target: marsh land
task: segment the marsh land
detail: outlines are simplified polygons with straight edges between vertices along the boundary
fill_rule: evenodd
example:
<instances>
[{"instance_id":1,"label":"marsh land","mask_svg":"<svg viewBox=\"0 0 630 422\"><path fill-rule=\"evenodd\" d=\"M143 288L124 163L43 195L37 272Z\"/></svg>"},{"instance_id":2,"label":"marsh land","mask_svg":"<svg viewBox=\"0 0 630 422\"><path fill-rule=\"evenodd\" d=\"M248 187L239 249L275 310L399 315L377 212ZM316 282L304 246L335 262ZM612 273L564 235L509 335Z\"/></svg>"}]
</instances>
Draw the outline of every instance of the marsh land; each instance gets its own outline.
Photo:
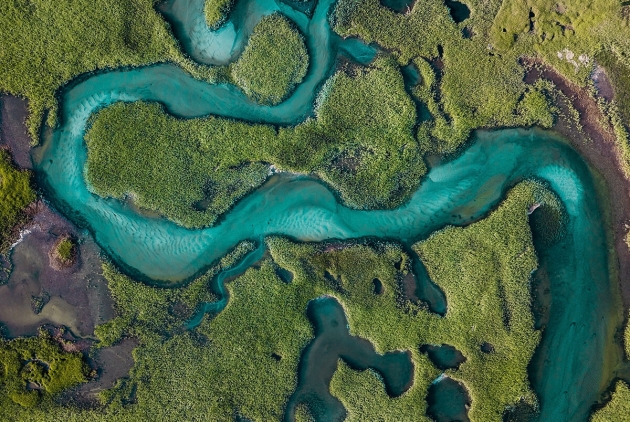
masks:
<instances>
[{"instance_id":1,"label":"marsh land","mask_svg":"<svg viewBox=\"0 0 630 422\"><path fill-rule=\"evenodd\" d=\"M180 421L184 420L249 421L630 421L630 3L616 0L316 0L58 0L6 0L0 6L0 419L22 421Z\"/></svg>"}]
</instances>

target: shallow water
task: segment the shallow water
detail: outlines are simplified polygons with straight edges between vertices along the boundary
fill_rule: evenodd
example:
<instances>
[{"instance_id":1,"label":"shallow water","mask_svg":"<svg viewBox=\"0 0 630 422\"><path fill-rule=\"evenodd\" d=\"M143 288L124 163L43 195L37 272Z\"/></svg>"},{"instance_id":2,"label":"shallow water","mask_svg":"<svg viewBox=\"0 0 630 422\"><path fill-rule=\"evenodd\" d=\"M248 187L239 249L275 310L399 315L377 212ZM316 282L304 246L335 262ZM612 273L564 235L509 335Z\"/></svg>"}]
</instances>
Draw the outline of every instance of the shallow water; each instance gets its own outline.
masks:
<instances>
[{"instance_id":1,"label":"shallow water","mask_svg":"<svg viewBox=\"0 0 630 422\"><path fill-rule=\"evenodd\" d=\"M215 33L197 26L200 0L174 0L169 13L184 48L199 61L223 63L234 59L242 49L242 42L259 17L279 9L293 20L306 37L311 63L305 80L286 101L275 107L257 106L232 85L212 85L196 80L174 65L166 64L131 70L118 70L95 75L69 87L61 95L60 124L37 153L36 168L38 176L51 201L74 222L90 230L98 243L122 269L134 276L162 286L194 277L243 240L259 240L269 235L286 235L305 242L371 236L399 241L408 245L449 224L465 225L486 215L502 198L506 190L525 177L546 180L566 206L568 217L566 236L542 253L554 258L547 271L551 282L552 308L539 350L546 351L538 364L544 376L533 384L541 400L541 421L586 420L590 405L600 396L603 352L609 339L607 327L617 302L608 272L608 259L603 224L591 173L578 154L554 136L538 130L506 130L476 133L470 147L456 159L434 166L407 204L395 210L358 211L346 207L319 181L292 175L274 175L266 184L235 205L218 226L192 231L165 220L140 215L126 204L91 194L83 173L87 153L83 138L89 117L97 110L119 101L158 101L175 115L184 118L214 115L282 125L295 124L311 114L318 89L329 74L338 52L367 62L373 58L370 48L356 41L342 41L331 32L327 17L334 0L319 1L311 19L283 3L240 1L223 29Z\"/></svg>"}]
</instances>

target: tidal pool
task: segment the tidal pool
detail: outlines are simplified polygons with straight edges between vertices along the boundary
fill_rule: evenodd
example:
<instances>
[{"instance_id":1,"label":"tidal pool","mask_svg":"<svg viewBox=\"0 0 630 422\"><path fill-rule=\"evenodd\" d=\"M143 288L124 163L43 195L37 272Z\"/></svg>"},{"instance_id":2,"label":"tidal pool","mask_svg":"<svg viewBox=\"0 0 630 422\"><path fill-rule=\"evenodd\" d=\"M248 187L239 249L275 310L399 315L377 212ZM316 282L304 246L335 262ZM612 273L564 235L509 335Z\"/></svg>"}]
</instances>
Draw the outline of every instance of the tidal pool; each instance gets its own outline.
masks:
<instances>
[{"instance_id":1,"label":"tidal pool","mask_svg":"<svg viewBox=\"0 0 630 422\"><path fill-rule=\"evenodd\" d=\"M200 62L225 64L236 57L256 19L278 9L296 23L305 36L312 64L304 81L287 100L275 107L261 106L249 101L236 87L225 84L212 85L195 79L172 64L99 73L75 82L60 94L60 122L36 153L35 167L40 181L52 203L75 223L90 230L97 242L121 268L136 278L166 286L183 282L200 273L244 239L259 242L267 235L284 235L303 241L373 237L401 242L407 246L448 224L465 225L483 217L500 201L507 189L525 178L536 178L547 183L563 202L567 212L567 230L562 239L538 254L551 261L547 268L550 281L551 309L540 347L542 357L536 363L542 376L533 380L541 405L540 421L587 420L590 406L597 400L609 376L602 371L605 348L613 341L610 328L618 302L616 281L608 274L609 255L598 197L591 172L578 154L563 141L545 131L508 129L476 132L469 147L457 158L433 166L409 201L396 210L356 210L345 207L325 185L306 176L277 175L241 201L214 227L197 230L188 230L166 220L141 215L124 203L92 194L83 174L87 154L84 137L89 118L96 110L121 101L154 101L162 103L168 111L182 119L210 115L281 125L295 124L312 114L314 99L339 52L367 62L373 58L370 48L357 41L342 40L332 33L327 17L334 0L321 0L310 17L279 2L241 2L224 28L215 32L198 25L200 0L173 0L169 16L185 49ZM446 306L434 290L436 309ZM212 312L213 303L203 307Z\"/></svg>"}]
</instances>

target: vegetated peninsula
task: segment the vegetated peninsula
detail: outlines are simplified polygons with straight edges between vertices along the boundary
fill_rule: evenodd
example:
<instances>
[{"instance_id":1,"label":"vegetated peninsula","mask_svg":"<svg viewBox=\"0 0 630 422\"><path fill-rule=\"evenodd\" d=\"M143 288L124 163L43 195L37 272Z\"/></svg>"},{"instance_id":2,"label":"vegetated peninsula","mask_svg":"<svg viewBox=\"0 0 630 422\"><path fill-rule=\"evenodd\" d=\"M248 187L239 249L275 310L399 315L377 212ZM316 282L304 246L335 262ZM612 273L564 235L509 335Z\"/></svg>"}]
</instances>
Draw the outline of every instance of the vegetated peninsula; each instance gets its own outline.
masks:
<instances>
[{"instance_id":1,"label":"vegetated peninsula","mask_svg":"<svg viewBox=\"0 0 630 422\"><path fill-rule=\"evenodd\" d=\"M306 1L210 0L109 0L83 1L5 0L0 9L0 305L0 420L133 420L440 421L565 420L620 421L629 419L630 351L630 145L630 3L616 0L330 0Z\"/></svg>"}]
</instances>

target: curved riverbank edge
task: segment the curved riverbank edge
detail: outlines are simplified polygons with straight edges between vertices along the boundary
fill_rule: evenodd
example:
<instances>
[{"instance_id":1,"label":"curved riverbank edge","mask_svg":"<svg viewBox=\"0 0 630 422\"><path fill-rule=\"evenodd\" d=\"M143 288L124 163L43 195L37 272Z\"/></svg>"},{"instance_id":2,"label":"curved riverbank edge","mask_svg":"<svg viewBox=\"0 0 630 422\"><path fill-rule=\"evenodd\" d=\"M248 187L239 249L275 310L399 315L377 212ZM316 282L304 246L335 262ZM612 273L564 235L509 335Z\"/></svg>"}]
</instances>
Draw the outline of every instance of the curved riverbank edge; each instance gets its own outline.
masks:
<instances>
[{"instance_id":1,"label":"curved riverbank edge","mask_svg":"<svg viewBox=\"0 0 630 422\"><path fill-rule=\"evenodd\" d=\"M608 195L607 200L612 224L606 228L611 232L618 268L618 277L625 310L630 309L630 249L625 239L628 232L627 226L630 222L630 178L623 169L626 165L618 148L612 126L604 124L607 120L598 106L597 101L587 89L574 84L549 65L538 59L529 58L522 61L526 68L525 83L532 84L538 79L545 79L553 83L579 113L579 121L584 133L580 133L565 112L559 116L552 129L567 139L570 143L604 180Z\"/></svg>"},{"instance_id":2,"label":"curved riverbank edge","mask_svg":"<svg viewBox=\"0 0 630 422\"><path fill-rule=\"evenodd\" d=\"M571 82L551 66L537 59L524 59L522 63L526 66L525 82L531 84L540 79L551 81L564 96L566 101L578 112L578 122L571 121L567 112L567 104L556 104L562 111L552 129L565 138L592 168L594 175L599 176L598 182L602 205L603 216L606 221L605 228L609 252L610 277L617 280L623 308L623 315L616 315L617 323L607 329L617 340L617 344L611 344L603 357L603 365L607 368L601 373L609 375L602 381L602 392L599 403L593 405L593 410L603 407L603 402L608 400L609 392L619 378L630 382L630 375L624 351L623 337L613 335L629 323L628 314L630 307L630 248L626 240L630 218L630 176L623 168L629 166L624 161L612 128L598 105L597 100L587 89ZM577 122L581 127L581 131L576 126Z\"/></svg>"}]
</instances>

